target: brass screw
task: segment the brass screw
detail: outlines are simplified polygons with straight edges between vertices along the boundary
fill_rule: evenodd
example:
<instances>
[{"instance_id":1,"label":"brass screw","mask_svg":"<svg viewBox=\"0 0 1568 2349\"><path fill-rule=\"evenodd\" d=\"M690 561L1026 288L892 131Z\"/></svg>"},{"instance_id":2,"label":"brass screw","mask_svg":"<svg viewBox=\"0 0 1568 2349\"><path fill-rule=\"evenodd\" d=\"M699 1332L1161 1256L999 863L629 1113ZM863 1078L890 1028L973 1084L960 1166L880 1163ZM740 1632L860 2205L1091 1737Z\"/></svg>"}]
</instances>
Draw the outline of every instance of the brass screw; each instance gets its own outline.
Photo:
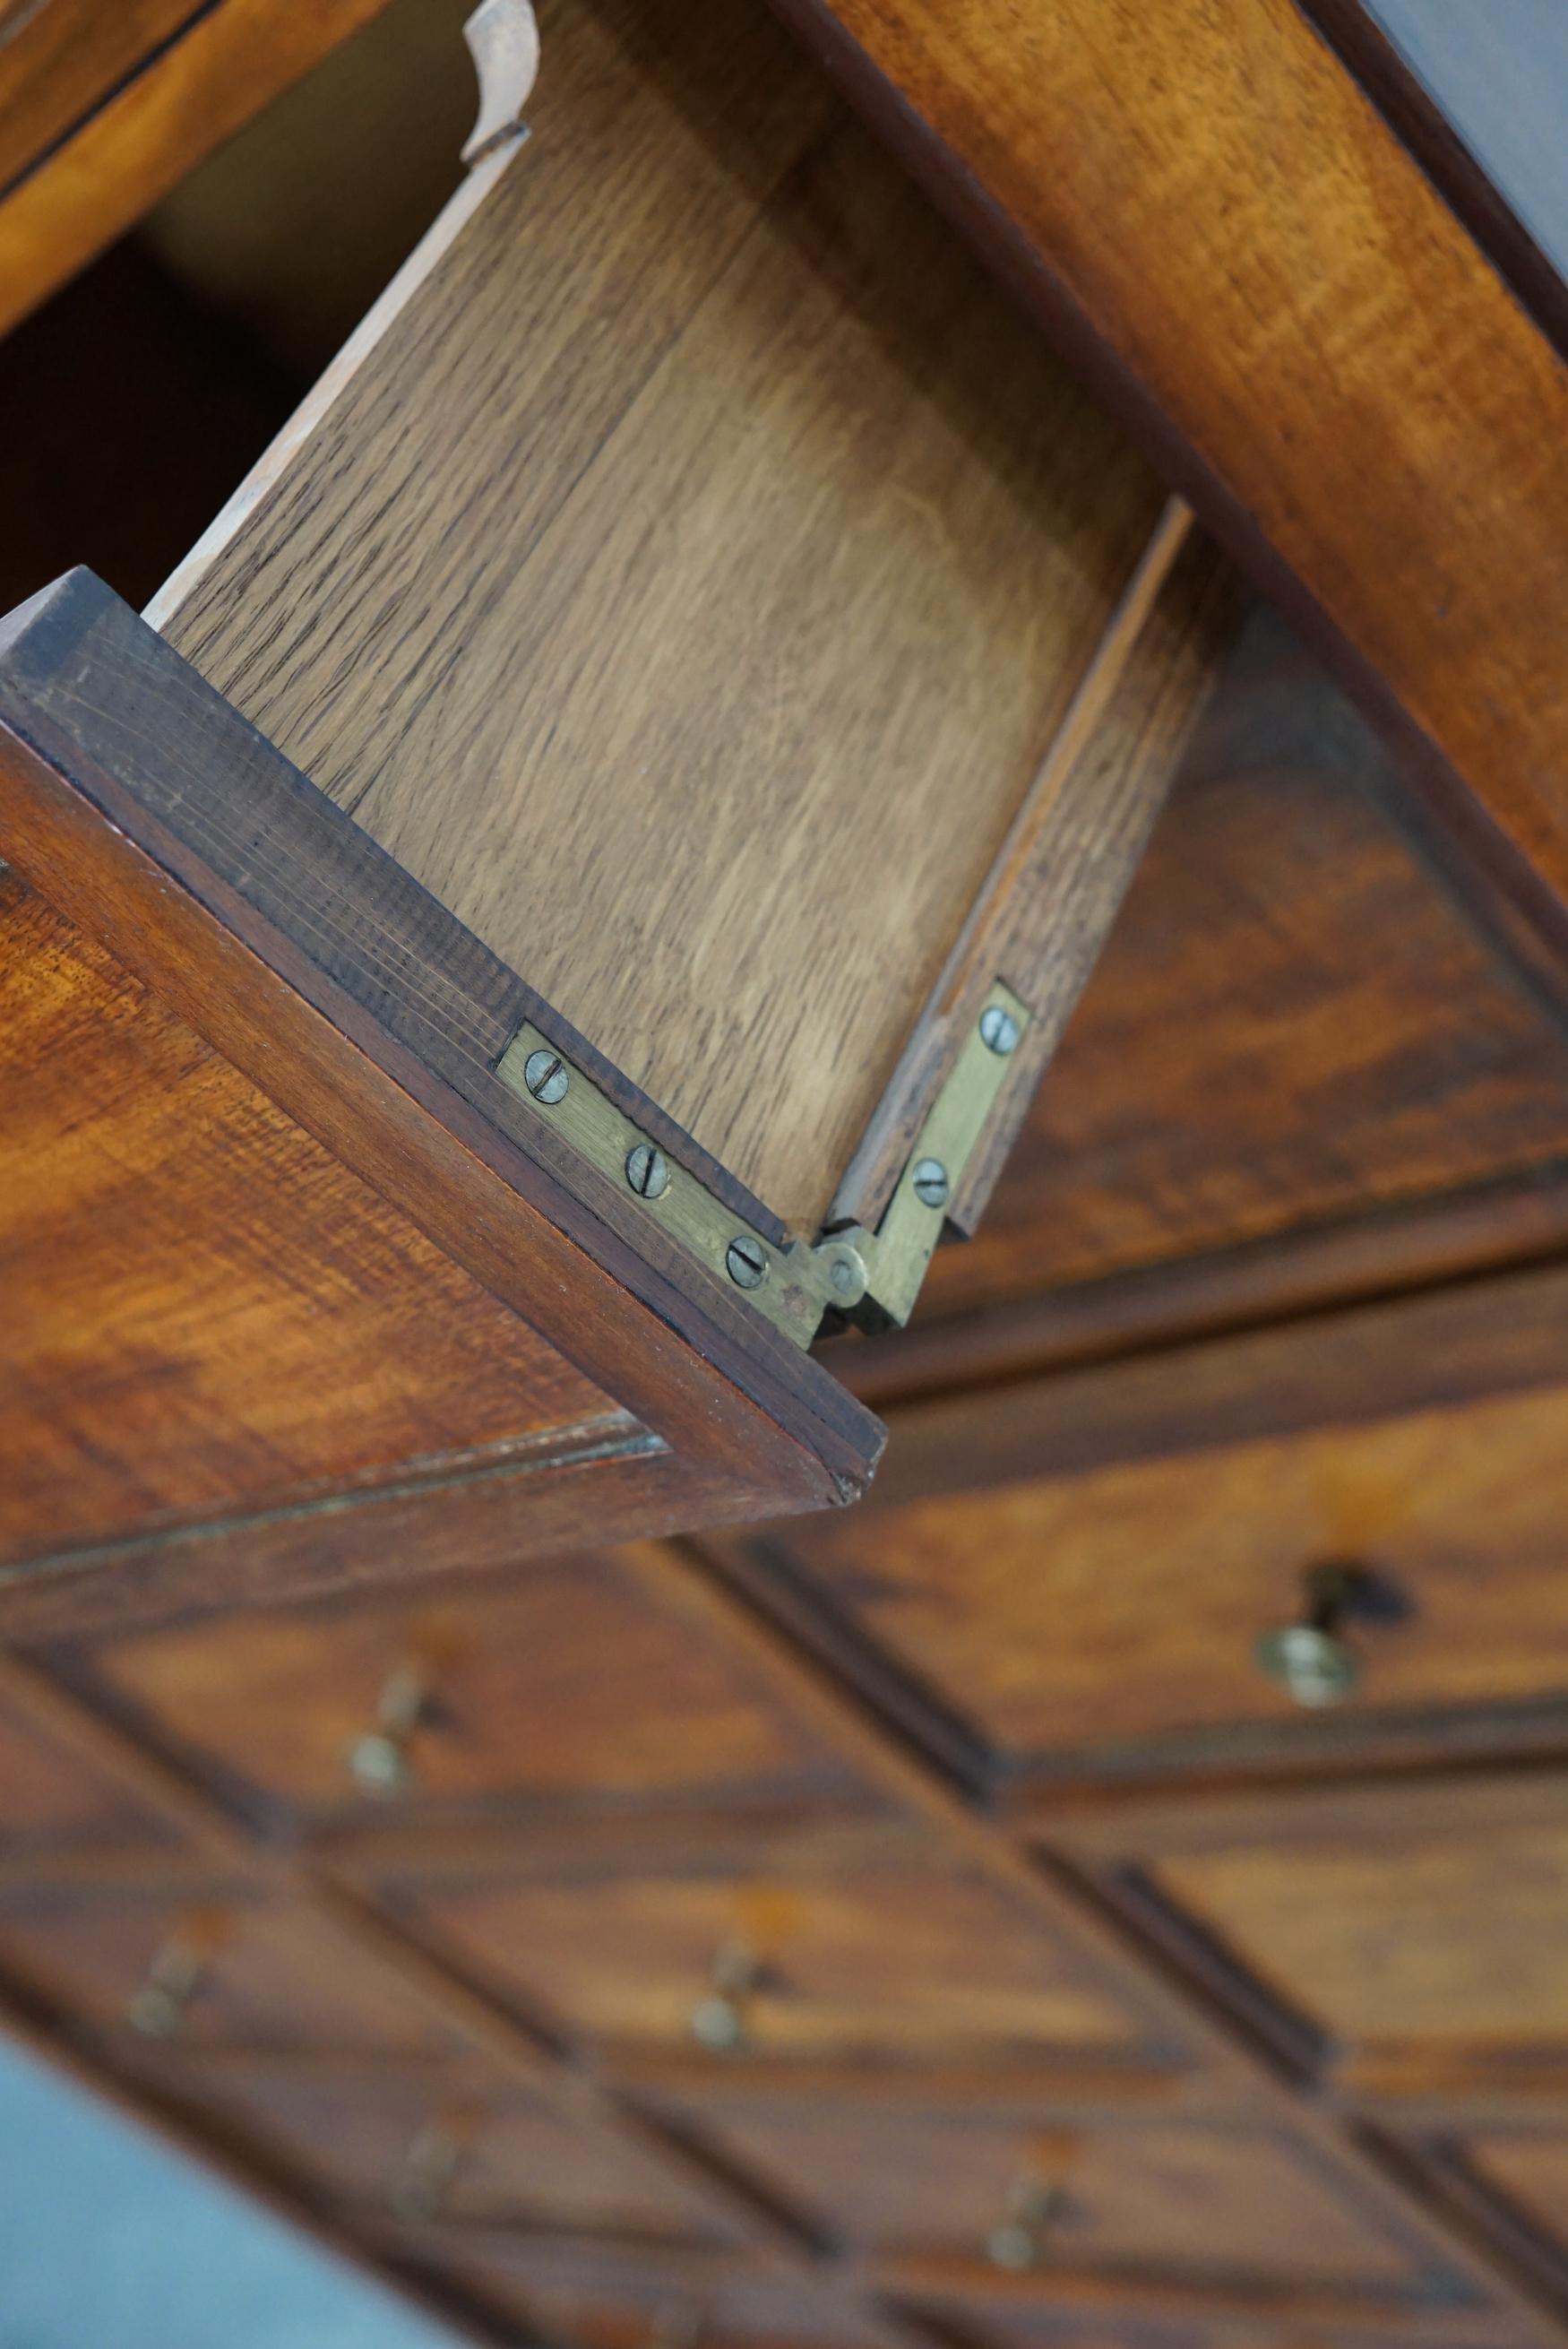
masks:
<instances>
[{"instance_id":1,"label":"brass screw","mask_svg":"<svg viewBox=\"0 0 1568 2349\"><path fill-rule=\"evenodd\" d=\"M925 1205L934 1208L942 1206L947 1199L949 1189L949 1179L946 1168L940 1161L927 1156L917 1162L913 1172L913 1185L917 1197Z\"/></svg>"},{"instance_id":2,"label":"brass screw","mask_svg":"<svg viewBox=\"0 0 1568 2349\"><path fill-rule=\"evenodd\" d=\"M726 1255L726 1267L731 1279L744 1289L754 1290L761 1287L768 1277L768 1259L759 1244L748 1236L741 1234L730 1241Z\"/></svg>"},{"instance_id":3,"label":"brass screw","mask_svg":"<svg viewBox=\"0 0 1568 2349\"><path fill-rule=\"evenodd\" d=\"M529 1055L524 1065L523 1074L525 1086L530 1094L543 1104L552 1105L560 1102L568 1092L570 1081L568 1071L558 1054L541 1049Z\"/></svg>"},{"instance_id":4,"label":"brass screw","mask_svg":"<svg viewBox=\"0 0 1568 2349\"><path fill-rule=\"evenodd\" d=\"M1020 1030L1016 1020L1002 1005L992 1005L983 1013L979 1024L979 1031L983 1041L989 1050L999 1056L1007 1056L1014 1050L1019 1040Z\"/></svg>"},{"instance_id":5,"label":"brass screw","mask_svg":"<svg viewBox=\"0 0 1568 2349\"><path fill-rule=\"evenodd\" d=\"M669 1173L667 1162L663 1153L652 1144L639 1143L630 1151L625 1161L626 1180L634 1193L648 1199L658 1199L668 1187Z\"/></svg>"}]
</instances>

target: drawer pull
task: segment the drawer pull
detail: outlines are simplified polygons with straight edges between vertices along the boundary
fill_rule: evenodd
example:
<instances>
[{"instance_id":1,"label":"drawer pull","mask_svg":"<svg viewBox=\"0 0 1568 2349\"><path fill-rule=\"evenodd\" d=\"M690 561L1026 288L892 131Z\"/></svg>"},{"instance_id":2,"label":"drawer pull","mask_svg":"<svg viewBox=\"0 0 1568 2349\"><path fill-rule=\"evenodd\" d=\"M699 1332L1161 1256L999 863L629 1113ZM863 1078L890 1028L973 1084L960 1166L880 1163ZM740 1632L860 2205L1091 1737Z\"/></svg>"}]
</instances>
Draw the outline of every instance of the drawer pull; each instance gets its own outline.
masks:
<instances>
[{"instance_id":1,"label":"drawer pull","mask_svg":"<svg viewBox=\"0 0 1568 2349\"><path fill-rule=\"evenodd\" d=\"M389 2199L398 2216L411 2220L437 2219L463 2161L466 2148L463 2138L450 2127L435 2122L419 2128L409 2144Z\"/></svg>"},{"instance_id":2,"label":"drawer pull","mask_svg":"<svg viewBox=\"0 0 1568 2349\"><path fill-rule=\"evenodd\" d=\"M209 1971L211 1953L201 1940L178 1932L164 1943L152 1959L143 1982L126 2002L126 2019L132 2028L149 2038L171 2038L180 2031L189 2006Z\"/></svg>"},{"instance_id":3,"label":"drawer pull","mask_svg":"<svg viewBox=\"0 0 1568 2349\"><path fill-rule=\"evenodd\" d=\"M1367 1568L1353 1563L1332 1562L1312 1567L1303 1576L1304 1609L1300 1620L1271 1630L1258 1640L1254 1652L1259 1667L1302 1707L1317 1708L1342 1702L1353 1693L1360 1678L1360 1664L1355 1651L1339 1634L1338 1627L1372 1582Z\"/></svg>"},{"instance_id":4,"label":"drawer pull","mask_svg":"<svg viewBox=\"0 0 1568 2349\"><path fill-rule=\"evenodd\" d=\"M711 1990L693 2008L688 2021L692 2035L701 2045L714 2053L729 2053L744 2047L748 2038L748 2007L763 1981L763 1966L753 1951L742 1942L725 1942L716 1953L711 1972Z\"/></svg>"},{"instance_id":5,"label":"drawer pull","mask_svg":"<svg viewBox=\"0 0 1568 2349\"><path fill-rule=\"evenodd\" d=\"M987 2237L987 2256L994 2266L1011 2272L1026 2272L1038 2266L1044 2257L1051 2227L1059 2217L1065 2199L1063 2189L1027 2174L1015 2179L1007 2194L1006 2218Z\"/></svg>"},{"instance_id":6,"label":"drawer pull","mask_svg":"<svg viewBox=\"0 0 1568 2349\"><path fill-rule=\"evenodd\" d=\"M419 1664L406 1661L394 1670L384 1682L377 1701L375 1728L351 1741L345 1756L349 1772L362 1794L387 1800L406 1791L414 1775L410 1745L414 1732L428 1715L430 1693L427 1674Z\"/></svg>"}]
</instances>

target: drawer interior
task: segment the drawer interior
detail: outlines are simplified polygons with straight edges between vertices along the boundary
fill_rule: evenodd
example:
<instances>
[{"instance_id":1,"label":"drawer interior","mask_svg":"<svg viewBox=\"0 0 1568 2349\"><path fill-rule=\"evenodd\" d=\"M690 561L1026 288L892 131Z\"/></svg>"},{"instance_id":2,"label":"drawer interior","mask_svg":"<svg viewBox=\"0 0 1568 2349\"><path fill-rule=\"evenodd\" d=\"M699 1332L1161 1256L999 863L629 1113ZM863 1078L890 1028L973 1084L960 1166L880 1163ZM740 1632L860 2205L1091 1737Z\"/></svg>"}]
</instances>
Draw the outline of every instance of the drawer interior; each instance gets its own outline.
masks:
<instances>
[{"instance_id":1,"label":"drawer interior","mask_svg":"<svg viewBox=\"0 0 1568 2349\"><path fill-rule=\"evenodd\" d=\"M938 1050L929 1015L964 927L1006 860L1057 731L1157 542L1174 558L1162 491L1143 461L757 0L543 0L530 140L503 171L486 163L368 330L149 608L160 632L290 758L792 1232L815 1233L903 1062ZM1107 781L1105 830L1123 825Z\"/></svg>"}]
</instances>

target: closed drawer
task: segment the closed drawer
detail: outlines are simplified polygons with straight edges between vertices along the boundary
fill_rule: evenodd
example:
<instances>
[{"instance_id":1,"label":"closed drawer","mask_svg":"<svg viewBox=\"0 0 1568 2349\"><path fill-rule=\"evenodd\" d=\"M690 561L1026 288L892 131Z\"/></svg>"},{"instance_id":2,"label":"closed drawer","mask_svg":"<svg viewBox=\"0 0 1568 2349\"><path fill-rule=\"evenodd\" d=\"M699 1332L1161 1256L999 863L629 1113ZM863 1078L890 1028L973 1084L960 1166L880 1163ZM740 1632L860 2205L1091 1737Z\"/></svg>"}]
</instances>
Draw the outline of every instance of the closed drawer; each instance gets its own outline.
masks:
<instances>
[{"instance_id":1,"label":"closed drawer","mask_svg":"<svg viewBox=\"0 0 1568 2349\"><path fill-rule=\"evenodd\" d=\"M189 2074L189 2093L260 2150L345 2205L402 2220L558 2230L697 2245L734 2241L737 2230L680 2172L584 2119L562 2116L543 2091L477 2064L355 2064L212 2058Z\"/></svg>"},{"instance_id":2,"label":"closed drawer","mask_svg":"<svg viewBox=\"0 0 1568 2349\"><path fill-rule=\"evenodd\" d=\"M1176 2282L1221 2292L1320 2289L1375 2306L1449 2305L1469 2292L1427 2230L1367 2195L1365 2183L1306 2137L1255 2120L1131 2116L1013 2101L943 2111L896 2102L811 2101L721 2093L686 2108L703 2132L830 2234L930 2283L949 2269L956 2288L967 2268L984 2290L984 2271L1053 2279L1085 2272Z\"/></svg>"},{"instance_id":3,"label":"closed drawer","mask_svg":"<svg viewBox=\"0 0 1568 2349\"><path fill-rule=\"evenodd\" d=\"M662 2261L598 2247L591 2255L567 2247L516 2243L471 2253L455 2272L465 2292L499 2314L534 2328L548 2340L583 2344L586 2349L649 2349L650 2342L686 2349L693 2344L748 2344L748 2349L789 2349L789 2344L809 2344L809 2349L890 2349L905 2337L841 2298L814 2293L801 2283L728 2261Z\"/></svg>"},{"instance_id":4,"label":"closed drawer","mask_svg":"<svg viewBox=\"0 0 1568 2349\"><path fill-rule=\"evenodd\" d=\"M997 1793L1209 1767L1338 1764L1467 1744L1561 1747L1568 1733L1568 1541L1560 1504L1568 1390L1560 1385L1216 1444L1216 1430L1337 1412L1330 1352L1353 1355L1373 1323L1421 1339L1423 1313L1351 1317L1305 1340L1288 1333L1078 1374L1007 1394L906 1413L894 1423L882 1490L863 1511L775 1528L730 1550L745 1572L810 1610L814 1594L858 1625L897 1668L905 1711ZM1435 1330L1428 1375L1444 1362ZM1377 1364L1397 1395L1398 1363Z\"/></svg>"},{"instance_id":5,"label":"closed drawer","mask_svg":"<svg viewBox=\"0 0 1568 2349\"><path fill-rule=\"evenodd\" d=\"M1099 1874L1109 1892L1221 1981L1295 2063L1367 2097L1568 2086L1568 1773L1553 1770L1455 1781L1137 1804L1064 1823L1057 1838Z\"/></svg>"},{"instance_id":6,"label":"closed drawer","mask_svg":"<svg viewBox=\"0 0 1568 2349\"><path fill-rule=\"evenodd\" d=\"M504 1586L431 1605L366 1604L240 1617L110 1642L69 1661L77 1683L255 1816L328 1826L385 1816L437 1818L467 1809L545 1816L573 1809L615 1812L697 1805L757 1806L870 1800L846 1763L782 1702L758 1670L714 1624L693 1571L651 1544L614 1554L551 1559L512 1570Z\"/></svg>"},{"instance_id":7,"label":"closed drawer","mask_svg":"<svg viewBox=\"0 0 1568 2349\"><path fill-rule=\"evenodd\" d=\"M482 1874L400 1879L381 1889L407 1923L451 1959L553 2027L608 2044L624 2067L675 2058L678 2067L909 2061L1130 2068L1181 2066L1191 2058L1154 1995L1079 1941L1067 1918L978 1867L947 1858L919 1831L866 1826L761 1839L711 1837L660 1847L580 1843L562 1859L497 1866Z\"/></svg>"},{"instance_id":8,"label":"closed drawer","mask_svg":"<svg viewBox=\"0 0 1568 2349\"><path fill-rule=\"evenodd\" d=\"M358 2050L369 2054L425 2053L450 2048L454 2037L379 1960L326 1919L289 1904L267 1902L230 1885L170 1890L166 1886L108 1892L75 1888L35 1888L0 1902L0 1969L18 1979L68 2017L102 2029L129 2031L141 2046Z\"/></svg>"}]
</instances>

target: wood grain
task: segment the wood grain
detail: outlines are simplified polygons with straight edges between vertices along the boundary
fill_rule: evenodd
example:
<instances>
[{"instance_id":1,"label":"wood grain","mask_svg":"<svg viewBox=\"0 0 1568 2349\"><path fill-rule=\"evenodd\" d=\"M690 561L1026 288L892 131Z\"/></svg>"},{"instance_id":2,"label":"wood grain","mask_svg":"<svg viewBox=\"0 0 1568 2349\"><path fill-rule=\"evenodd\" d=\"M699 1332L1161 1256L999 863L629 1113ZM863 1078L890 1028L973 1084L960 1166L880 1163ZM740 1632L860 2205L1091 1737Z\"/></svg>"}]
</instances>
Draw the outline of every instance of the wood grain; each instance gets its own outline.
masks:
<instances>
[{"instance_id":1,"label":"wood grain","mask_svg":"<svg viewBox=\"0 0 1568 2349\"><path fill-rule=\"evenodd\" d=\"M1202 1938L1234 1982L1248 1982L1261 2013L1272 2004L1283 2039L1311 2046L1314 2070L1357 2096L1398 2102L1403 2095L1502 2090L1525 2078L1536 2095L1561 2095L1568 2076L1568 1966L1565 1962L1568 1810L1562 1770L1451 1781L1144 1805L1056 1830L1057 1840L1106 1869L1134 1903L1152 1900Z\"/></svg>"},{"instance_id":2,"label":"wood grain","mask_svg":"<svg viewBox=\"0 0 1568 2349\"><path fill-rule=\"evenodd\" d=\"M1181 2275L1233 2291L1333 2281L1354 2297L1400 2293L1418 2306L1441 2264L1440 2245L1412 2229L1377 2225L1378 2214L1358 2209L1356 2183L1284 2131L1257 2122L1119 2116L1071 2103L975 2103L966 2108L924 2107L909 2098L853 2102L777 2098L720 2088L689 2108L712 2136L786 2191L835 2240L881 2255L910 2254L989 2266L988 2239L1008 2220L1010 2198L1021 2179L1059 2193L1061 2208L1043 2223L1037 2265L1042 2291L1064 2271Z\"/></svg>"},{"instance_id":3,"label":"wood grain","mask_svg":"<svg viewBox=\"0 0 1568 2349\"><path fill-rule=\"evenodd\" d=\"M281 1504L406 1474L497 1462L553 1432L565 1453L617 1421L614 1403L296 1126L109 957L10 876L0 879L0 1080L5 1090L0 1270L7 1299L0 1340L0 1553L7 1564L192 1519Z\"/></svg>"},{"instance_id":4,"label":"wood grain","mask_svg":"<svg viewBox=\"0 0 1568 2349\"><path fill-rule=\"evenodd\" d=\"M573 1808L624 1815L720 1803L743 1807L870 1800L853 1771L723 1639L645 1549L540 1563L460 1597L235 1617L102 1644L63 1663L78 1692L112 1706L132 1732L216 1785L228 1803L273 1826L446 1825L463 1813L554 1823ZM375 1726L381 1691L392 1674L411 1669L428 1692L407 1747L410 1782L397 1795L377 1799L356 1788L346 1759L355 1740Z\"/></svg>"},{"instance_id":5,"label":"wood grain","mask_svg":"<svg viewBox=\"0 0 1568 2349\"><path fill-rule=\"evenodd\" d=\"M1260 1280L1287 1237L1320 1237L1355 1219L1380 1220L1388 1249L1413 1212L1511 1175L1528 1184L1568 1155L1568 1065L1561 994L1548 991L1448 893L1404 828L1405 794L1373 738L1296 641L1267 613L1253 612L1237 637L1125 903L974 1238L936 1254L915 1322L951 1324L1016 1299L1247 1247L1258 1251Z\"/></svg>"},{"instance_id":6,"label":"wood grain","mask_svg":"<svg viewBox=\"0 0 1568 2349\"><path fill-rule=\"evenodd\" d=\"M1422 781L1475 854L1491 858L1561 949L1568 885L1568 809L1556 787L1568 721L1555 624L1568 589L1568 374L1410 157L1291 0L1191 0L1158 11L1080 0L1021 17L1006 0L776 0L779 6L1034 305L1257 584L1321 631L1374 707L1420 759Z\"/></svg>"},{"instance_id":7,"label":"wood grain","mask_svg":"<svg viewBox=\"0 0 1568 2349\"><path fill-rule=\"evenodd\" d=\"M335 400L150 609L170 641L389 851L797 1230L814 1231L1154 524L1161 501L1150 475L861 131L839 115L759 12L583 5L547 11L531 139L339 388Z\"/></svg>"},{"instance_id":8,"label":"wood grain","mask_svg":"<svg viewBox=\"0 0 1568 2349\"><path fill-rule=\"evenodd\" d=\"M748 1309L738 1292L677 1254L649 1217L634 1218L624 1185L585 1165L493 1077L493 1063L522 1018L556 1019L98 584L82 575L11 622L5 649L5 805L0 837L62 907L74 909L325 1142L504 1301L559 1341L592 1378L593 1359L615 1380L615 1393L680 1456L691 1507L746 1510L776 1471L808 1501L847 1497L880 1447L874 1427L826 1375ZM833 1460L812 1456L757 1400L766 1392ZM700 1352L677 1333L705 1325Z\"/></svg>"},{"instance_id":9,"label":"wood grain","mask_svg":"<svg viewBox=\"0 0 1568 2349\"><path fill-rule=\"evenodd\" d=\"M379 2061L340 2064L242 2058L191 2067L190 2093L339 2203L357 2204L371 2225L407 2208L418 2185L418 2151L433 2136L447 2140L456 2154L451 2176L431 2189L442 2224L579 2230L697 2244L735 2240L736 2232L675 2173L581 2118L569 2119L537 2088L496 2074L480 2062L388 2065Z\"/></svg>"},{"instance_id":10,"label":"wood grain","mask_svg":"<svg viewBox=\"0 0 1568 2349\"><path fill-rule=\"evenodd\" d=\"M9 329L128 229L201 160L386 5L386 0L316 0L306 9L279 0L216 0L216 5L179 7L144 0L107 9L83 7L77 0L50 0L26 29L26 80L17 94L18 118L0 120L5 177L21 175L0 201L0 334ZM59 136L46 151L33 142L36 129L49 122ZM75 122L68 110L87 98L104 100ZM126 77L111 93L98 60Z\"/></svg>"},{"instance_id":11,"label":"wood grain","mask_svg":"<svg viewBox=\"0 0 1568 2349\"><path fill-rule=\"evenodd\" d=\"M1033 1474L1039 1445L1026 1437L1010 1468L993 1452L991 1489L773 1534L764 1557L817 1591L985 1741L996 1779L1091 1780L1274 1765L1351 1770L1392 1749L1449 1750L1510 1741L1559 1750L1568 1736L1568 1597L1563 1587L1559 1467L1568 1391L1562 1385L1351 1428L1238 1444L1049 1481ZM1259 1638L1305 1613L1304 1577L1315 1563L1357 1559L1376 1582L1376 1605L1341 1628L1363 1676L1352 1700L1329 1712L1303 1713L1254 1661ZM894 1418L888 1464L894 1475L903 1444L923 1448L918 1419L906 1436ZM978 1396L967 1407L976 1442L993 1406Z\"/></svg>"}]
</instances>

